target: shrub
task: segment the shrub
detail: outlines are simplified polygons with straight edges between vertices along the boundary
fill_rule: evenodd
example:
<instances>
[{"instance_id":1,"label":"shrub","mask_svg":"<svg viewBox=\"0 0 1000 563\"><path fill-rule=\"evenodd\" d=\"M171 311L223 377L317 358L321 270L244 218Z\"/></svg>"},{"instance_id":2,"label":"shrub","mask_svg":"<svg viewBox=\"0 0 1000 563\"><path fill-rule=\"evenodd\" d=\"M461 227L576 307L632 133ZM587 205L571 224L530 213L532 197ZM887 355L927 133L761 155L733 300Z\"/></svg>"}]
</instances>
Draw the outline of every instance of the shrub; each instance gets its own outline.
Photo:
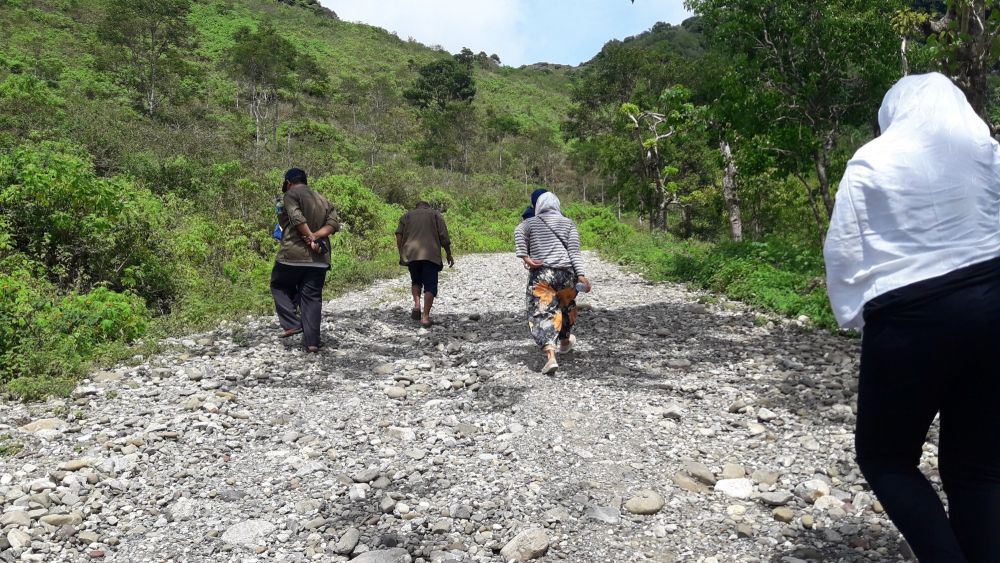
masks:
<instances>
[{"instance_id":1,"label":"shrub","mask_svg":"<svg viewBox=\"0 0 1000 563\"><path fill-rule=\"evenodd\" d=\"M336 208L340 222L346 225L345 233L334 238L334 243L343 250L353 250L355 254L364 259L370 259L380 252L395 248L393 232L403 211L400 207L384 203L374 192L364 186L359 178L354 176L330 175L321 178L310 186L327 197Z\"/></svg>"},{"instance_id":2,"label":"shrub","mask_svg":"<svg viewBox=\"0 0 1000 563\"><path fill-rule=\"evenodd\" d=\"M7 227L15 250L44 265L46 277L63 288L92 287L103 283L116 290L134 290L150 301L169 298L172 292L169 266L163 259L160 239L151 234L162 232L164 216L159 200L148 191L136 187L125 179L103 179L96 176L90 162L72 147L47 142L22 147L0 158L0 216Z\"/></svg>"}]
</instances>

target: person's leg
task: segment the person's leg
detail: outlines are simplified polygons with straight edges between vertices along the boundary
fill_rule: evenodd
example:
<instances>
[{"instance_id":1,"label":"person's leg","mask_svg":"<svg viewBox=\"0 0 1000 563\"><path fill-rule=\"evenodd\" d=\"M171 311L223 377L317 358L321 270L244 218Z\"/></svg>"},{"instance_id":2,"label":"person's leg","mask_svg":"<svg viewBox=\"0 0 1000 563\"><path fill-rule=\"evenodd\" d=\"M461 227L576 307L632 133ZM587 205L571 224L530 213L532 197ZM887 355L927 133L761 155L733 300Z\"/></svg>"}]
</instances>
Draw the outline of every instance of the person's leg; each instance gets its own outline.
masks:
<instances>
[{"instance_id":1,"label":"person's leg","mask_svg":"<svg viewBox=\"0 0 1000 563\"><path fill-rule=\"evenodd\" d=\"M961 563L965 561L939 497L918 467L927 432L939 408L939 389L935 381L949 369L933 341L937 331L928 331L926 326L893 319L880 319L867 325L863 335L856 435L857 460L862 472L889 515L922 563Z\"/></svg>"},{"instance_id":2,"label":"person's leg","mask_svg":"<svg viewBox=\"0 0 1000 563\"><path fill-rule=\"evenodd\" d=\"M411 310L411 318L419 321L421 313L421 295L423 291L423 287L420 278L420 268L418 262L412 262L408 264L408 269L410 273L411 283L411 292L413 299L413 306Z\"/></svg>"},{"instance_id":3,"label":"person's leg","mask_svg":"<svg viewBox=\"0 0 1000 563\"><path fill-rule=\"evenodd\" d=\"M571 335L577 319L576 298L578 293L575 287L575 279L570 279L563 285L568 285L568 287L563 287L557 292L557 297L563 321L559 336L562 349L567 349L572 346Z\"/></svg>"},{"instance_id":4,"label":"person's leg","mask_svg":"<svg viewBox=\"0 0 1000 563\"><path fill-rule=\"evenodd\" d=\"M285 331L301 330L302 324L297 312L299 296L298 287L298 276L294 268L279 263L275 263L271 273L270 287L280 325Z\"/></svg>"},{"instance_id":5,"label":"person's leg","mask_svg":"<svg viewBox=\"0 0 1000 563\"><path fill-rule=\"evenodd\" d=\"M548 269L533 273L530 279L527 294L527 306L529 329L534 340L546 355L547 365L555 360L555 348L557 337L562 327L562 314L558 307L558 301L555 290L552 285L553 271Z\"/></svg>"},{"instance_id":6,"label":"person's leg","mask_svg":"<svg viewBox=\"0 0 1000 563\"><path fill-rule=\"evenodd\" d=\"M437 265L432 262L428 261L424 264L421 278L424 289L424 305L423 314L421 320L422 324L430 324L430 312L434 302L438 293L438 285L439 273Z\"/></svg>"},{"instance_id":7,"label":"person's leg","mask_svg":"<svg viewBox=\"0 0 1000 563\"><path fill-rule=\"evenodd\" d=\"M975 563L1000 562L1000 412L996 407L996 398L1000 396L1000 370L995 351L1000 338L1000 285L993 293L988 286L970 289L949 305L965 317L962 339L966 344L954 360L958 364L945 392L945 404L942 408L939 459L941 477L949 502L949 514L953 530L968 561Z\"/></svg>"},{"instance_id":8,"label":"person's leg","mask_svg":"<svg viewBox=\"0 0 1000 563\"><path fill-rule=\"evenodd\" d=\"M303 345L307 348L318 348L320 344L320 328L322 316L322 293L327 271L323 268L303 267L307 272L302 273L301 294L302 322L303 332Z\"/></svg>"}]
</instances>

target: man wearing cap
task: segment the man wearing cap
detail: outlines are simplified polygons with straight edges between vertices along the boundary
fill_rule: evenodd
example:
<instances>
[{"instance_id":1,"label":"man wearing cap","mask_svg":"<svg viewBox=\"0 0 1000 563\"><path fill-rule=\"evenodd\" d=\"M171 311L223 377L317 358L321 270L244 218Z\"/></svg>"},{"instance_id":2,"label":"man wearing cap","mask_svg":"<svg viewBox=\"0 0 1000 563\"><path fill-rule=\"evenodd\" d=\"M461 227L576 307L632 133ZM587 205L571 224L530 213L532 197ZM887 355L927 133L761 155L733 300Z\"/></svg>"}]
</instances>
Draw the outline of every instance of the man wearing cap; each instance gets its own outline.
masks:
<instances>
[{"instance_id":1,"label":"man wearing cap","mask_svg":"<svg viewBox=\"0 0 1000 563\"><path fill-rule=\"evenodd\" d=\"M320 327L322 312L322 293L327 271L330 267L330 252L329 237L339 230L336 211L327 199L308 186L306 173L297 167L286 171L283 189L283 206L279 209L278 218L282 231L280 245L272 272L270 286L282 332L280 337L284 338L303 333L303 344L308 353L317 353L321 344Z\"/></svg>"},{"instance_id":2,"label":"man wearing cap","mask_svg":"<svg viewBox=\"0 0 1000 563\"><path fill-rule=\"evenodd\" d=\"M400 257L400 265L407 266L410 272L413 303L411 318L419 320L423 327L431 327L430 312L435 298L438 292L438 274L443 268L441 250L445 250L449 266L453 268L454 264L447 226L441 214L430 206L428 202L419 202L415 208L401 217L395 236ZM425 299L421 308L421 293Z\"/></svg>"}]
</instances>

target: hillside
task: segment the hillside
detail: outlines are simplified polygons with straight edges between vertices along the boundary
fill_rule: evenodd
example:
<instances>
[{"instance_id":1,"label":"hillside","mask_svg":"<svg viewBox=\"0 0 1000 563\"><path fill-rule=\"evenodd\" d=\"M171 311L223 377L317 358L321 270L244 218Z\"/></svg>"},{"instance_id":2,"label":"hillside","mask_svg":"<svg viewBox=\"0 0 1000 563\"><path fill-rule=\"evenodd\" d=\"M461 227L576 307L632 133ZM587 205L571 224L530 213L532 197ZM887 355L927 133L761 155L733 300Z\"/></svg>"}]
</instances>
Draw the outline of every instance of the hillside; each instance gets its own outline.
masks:
<instances>
[{"instance_id":1,"label":"hillside","mask_svg":"<svg viewBox=\"0 0 1000 563\"><path fill-rule=\"evenodd\" d=\"M558 128L568 106L567 74L499 67L492 61L463 62L476 81L476 97L438 114L412 106L403 96L430 62L456 60L450 55L370 26L343 22L310 1L209 0L145 3L132 0L5 0L0 13L0 169L0 381L17 395L29 398L65 388L92 358L114 359L134 353L122 344L268 307L267 277L275 246L270 237L280 173L292 165L303 167L337 205L351 231L338 237L329 285L333 292L396 271L391 231L403 208L423 197L449 208L457 248L469 252L504 248L525 196L538 182L568 186L574 183Z\"/></svg>"}]
</instances>

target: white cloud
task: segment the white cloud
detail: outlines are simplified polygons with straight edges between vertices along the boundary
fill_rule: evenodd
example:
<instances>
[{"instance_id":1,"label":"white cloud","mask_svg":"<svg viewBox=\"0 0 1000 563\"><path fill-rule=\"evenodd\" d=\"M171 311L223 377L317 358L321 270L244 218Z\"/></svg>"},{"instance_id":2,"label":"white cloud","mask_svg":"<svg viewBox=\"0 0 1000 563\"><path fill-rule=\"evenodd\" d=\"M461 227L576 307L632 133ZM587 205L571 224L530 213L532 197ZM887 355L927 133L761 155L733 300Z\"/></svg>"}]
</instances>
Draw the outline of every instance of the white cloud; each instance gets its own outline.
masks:
<instances>
[{"instance_id":1,"label":"white cloud","mask_svg":"<svg viewBox=\"0 0 1000 563\"><path fill-rule=\"evenodd\" d=\"M497 53L506 64L521 64L526 54L525 41L520 32L524 12L521 0L320 0L323 5L332 9L344 20L365 23L396 32L403 39L413 38L428 45L438 44L454 54L466 46L476 52Z\"/></svg>"}]
</instances>

